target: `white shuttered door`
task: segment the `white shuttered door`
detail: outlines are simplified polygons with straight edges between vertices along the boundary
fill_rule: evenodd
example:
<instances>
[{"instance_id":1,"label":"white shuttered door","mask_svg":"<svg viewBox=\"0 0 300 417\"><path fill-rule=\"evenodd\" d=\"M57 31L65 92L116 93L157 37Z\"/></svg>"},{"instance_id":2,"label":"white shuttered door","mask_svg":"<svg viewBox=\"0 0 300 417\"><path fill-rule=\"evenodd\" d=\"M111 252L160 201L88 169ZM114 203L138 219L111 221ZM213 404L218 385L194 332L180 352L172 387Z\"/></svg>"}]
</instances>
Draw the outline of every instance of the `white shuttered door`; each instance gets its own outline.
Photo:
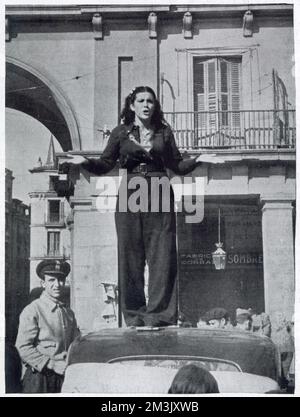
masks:
<instances>
[{"instance_id":1,"label":"white shuttered door","mask_svg":"<svg viewBox=\"0 0 300 417\"><path fill-rule=\"evenodd\" d=\"M226 129L237 129L240 125L240 64L241 60L238 58L230 58L217 57L213 58L194 58L194 108L196 112L200 112L196 118L196 128L198 131L198 136L203 137L204 131L208 134Z\"/></svg>"}]
</instances>

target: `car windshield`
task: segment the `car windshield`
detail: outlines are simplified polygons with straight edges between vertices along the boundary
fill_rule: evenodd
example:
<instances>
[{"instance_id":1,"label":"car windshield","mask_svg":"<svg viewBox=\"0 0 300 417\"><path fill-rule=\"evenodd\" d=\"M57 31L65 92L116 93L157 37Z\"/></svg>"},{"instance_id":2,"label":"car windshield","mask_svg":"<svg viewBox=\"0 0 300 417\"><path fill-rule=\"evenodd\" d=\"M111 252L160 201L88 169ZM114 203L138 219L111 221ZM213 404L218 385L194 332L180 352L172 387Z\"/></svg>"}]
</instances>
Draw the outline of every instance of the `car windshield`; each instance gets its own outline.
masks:
<instances>
[{"instance_id":1,"label":"car windshield","mask_svg":"<svg viewBox=\"0 0 300 417\"><path fill-rule=\"evenodd\" d=\"M238 364L231 361L217 359L215 358L198 357L184 356L165 356L161 355L153 356L145 355L143 356L133 356L121 357L110 360L109 363L120 363L126 365L136 365L148 367L159 367L173 369L178 369L185 365L192 364L206 368L209 371L219 371L242 372Z\"/></svg>"}]
</instances>

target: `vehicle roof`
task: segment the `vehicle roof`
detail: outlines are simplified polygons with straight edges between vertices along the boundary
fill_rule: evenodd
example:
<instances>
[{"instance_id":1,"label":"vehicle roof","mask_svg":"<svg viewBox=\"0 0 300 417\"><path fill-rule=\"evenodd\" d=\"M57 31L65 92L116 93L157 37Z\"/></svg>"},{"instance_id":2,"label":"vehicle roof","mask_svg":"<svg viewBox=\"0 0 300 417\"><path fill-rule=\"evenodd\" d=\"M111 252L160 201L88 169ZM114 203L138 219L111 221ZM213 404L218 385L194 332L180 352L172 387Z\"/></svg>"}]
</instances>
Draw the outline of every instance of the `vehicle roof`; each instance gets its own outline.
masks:
<instances>
[{"instance_id":1,"label":"vehicle roof","mask_svg":"<svg viewBox=\"0 0 300 417\"><path fill-rule=\"evenodd\" d=\"M278 375L277 351L274 343L267 337L259 336L249 332L233 330L166 327L155 330L145 330L138 328L104 329L98 332L87 334L76 339L71 346L68 357L68 363L106 362L119 357L146 355L168 355L201 356L233 361L239 365L242 371L258 375L267 376L277 381Z\"/></svg>"}]
</instances>

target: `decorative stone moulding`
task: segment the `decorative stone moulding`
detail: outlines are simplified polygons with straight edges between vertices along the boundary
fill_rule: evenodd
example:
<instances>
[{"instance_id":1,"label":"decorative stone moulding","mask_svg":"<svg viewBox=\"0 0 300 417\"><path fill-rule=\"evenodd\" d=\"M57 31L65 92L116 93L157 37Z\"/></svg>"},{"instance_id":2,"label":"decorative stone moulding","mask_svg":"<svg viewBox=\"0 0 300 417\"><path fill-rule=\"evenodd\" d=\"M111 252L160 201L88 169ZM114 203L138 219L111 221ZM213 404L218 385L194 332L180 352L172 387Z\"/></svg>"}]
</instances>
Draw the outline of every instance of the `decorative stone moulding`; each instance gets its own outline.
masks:
<instances>
[{"instance_id":1,"label":"decorative stone moulding","mask_svg":"<svg viewBox=\"0 0 300 417\"><path fill-rule=\"evenodd\" d=\"M10 41L10 22L8 17L6 17L5 20L5 41Z\"/></svg>"},{"instance_id":2,"label":"decorative stone moulding","mask_svg":"<svg viewBox=\"0 0 300 417\"><path fill-rule=\"evenodd\" d=\"M100 13L96 13L93 15L92 22L94 34L94 39L97 40L102 40L103 38L103 19L101 14Z\"/></svg>"},{"instance_id":3,"label":"decorative stone moulding","mask_svg":"<svg viewBox=\"0 0 300 417\"><path fill-rule=\"evenodd\" d=\"M184 38L188 39L193 37L192 30L192 15L190 12L186 12L183 17L183 32Z\"/></svg>"},{"instance_id":4,"label":"decorative stone moulding","mask_svg":"<svg viewBox=\"0 0 300 417\"><path fill-rule=\"evenodd\" d=\"M247 10L244 15L243 18L243 36L246 37L252 37L253 35L253 13L249 10Z\"/></svg>"},{"instance_id":5,"label":"decorative stone moulding","mask_svg":"<svg viewBox=\"0 0 300 417\"><path fill-rule=\"evenodd\" d=\"M154 39L157 38L157 15L153 12L151 12L148 17L148 23L149 37L150 39Z\"/></svg>"}]
</instances>

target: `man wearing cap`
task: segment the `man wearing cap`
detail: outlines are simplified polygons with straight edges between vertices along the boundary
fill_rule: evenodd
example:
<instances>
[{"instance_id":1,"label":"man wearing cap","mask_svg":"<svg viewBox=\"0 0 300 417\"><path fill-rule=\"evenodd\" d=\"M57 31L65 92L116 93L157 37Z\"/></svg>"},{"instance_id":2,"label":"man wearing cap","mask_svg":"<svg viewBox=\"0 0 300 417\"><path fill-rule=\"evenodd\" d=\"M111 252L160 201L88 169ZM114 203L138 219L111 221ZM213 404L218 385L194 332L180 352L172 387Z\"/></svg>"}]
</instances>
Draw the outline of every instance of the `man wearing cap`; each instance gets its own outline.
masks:
<instances>
[{"instance_id":1,"label":"man wearing cap","mask_svg":"<svg viewBox=\"0 0 300 417\"><path fill-rule=\"evenodd\" d=\"M16 346L19 352L21 358L26 367L26 371L23 380L23 393L55 393L60 392L66 365L66 359L67 351L71 343L79 333L75 317L73 311L62 302L62 291L65 284L65 280L70 271L70 265L66 262L55 260L44 260L38 264L36 271L41 280L44 290L39 298L33 301L25 307L20 316L18 333L16 342Z\"/></svg>"},{"instance_id":2,"label":"man wearing cap","mask_svg":"<svg viewBox=\"0 0 300 417\"><path fill-rule=\"evenodd\" d=\"M236 311L236 324L235 328L239 330L248 331L250 331L252 326L252 324L251 311L247 310L248 309L237 308Z\"/></svg>"},{"instance_id":3,"label":"man wearing cap","mask_svg":"<svg viewBox=\"0 0 300 417\"><path fill-rule=\"evenodd\" d=\"M229 315L226 309L218 307L216 307L206 312L203 318L202 317L202 321L205 321L208 326L218 328L227 328L229 321Z\"/></svg>"},{"instance_id":4,"label":"man wearing cap","mask_svg":"<svg viewBox=\"0 0 300 417\"><path fill-rule=\"evenodd\" d=\"M270 337L271 335L271 324L270 317L267 313L263 312L259 314L256 313L254 309L249 308L248 310L251 315L252 323L252 331L256 333L257 334L264 335Z\"/></svg>"}]
</instances>

